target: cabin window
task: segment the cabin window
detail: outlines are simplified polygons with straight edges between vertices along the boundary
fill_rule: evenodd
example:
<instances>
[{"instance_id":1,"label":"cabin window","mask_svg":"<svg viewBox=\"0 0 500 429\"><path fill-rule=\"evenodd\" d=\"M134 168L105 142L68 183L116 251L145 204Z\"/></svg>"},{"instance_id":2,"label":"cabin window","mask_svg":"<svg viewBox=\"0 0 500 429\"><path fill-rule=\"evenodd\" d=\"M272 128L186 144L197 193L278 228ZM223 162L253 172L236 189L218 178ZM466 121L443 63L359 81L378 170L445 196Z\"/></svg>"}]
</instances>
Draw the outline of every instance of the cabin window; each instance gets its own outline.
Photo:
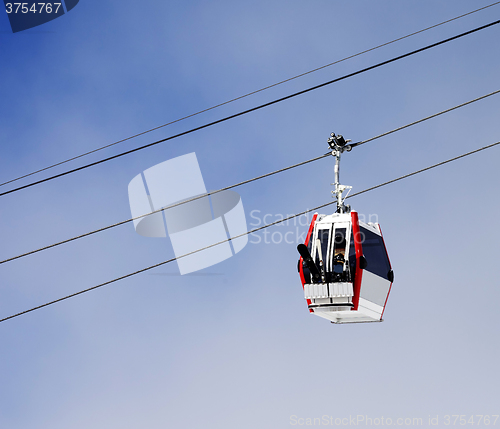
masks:
<instances>
[{"instance_id":1,"label":"cabin window","mask_svg":"<svg viewBox=\"0 0 500 429\"><path fill-rule=\"evenodd\" d=\"M328 244L329 240L330 230L328 229L318 229L317 234L317 239L319 239L321 244L321 251L323 263L326 267ZM319 267L319 253L317 250L316 255L316 262Z\"/></svg>"},{"instance_id":2,"label":"cabin window","mask_svg":"<svg viewBox=\"0 0 500 429\"><path fill-rule=\"evenodd\" d=\"M342 274L343 272L344 264L346 256L346 228L339 228L335 230L333 246L332 271L337 274Z\"/></svg>"},{"instance_id":3,"label":"cabin window","mask_svg":"<svg viewBox=\"0 0 500 429\"><path fill-rule=\"evenodd\" d=\"M363 227L360 227L360 237L362 241L362 248L363 254L367 261L367 265L366 270L385 279L388 279L388 274L390 270L390 265L384 244L381 236Z\"/></svg>"}]
</instances>

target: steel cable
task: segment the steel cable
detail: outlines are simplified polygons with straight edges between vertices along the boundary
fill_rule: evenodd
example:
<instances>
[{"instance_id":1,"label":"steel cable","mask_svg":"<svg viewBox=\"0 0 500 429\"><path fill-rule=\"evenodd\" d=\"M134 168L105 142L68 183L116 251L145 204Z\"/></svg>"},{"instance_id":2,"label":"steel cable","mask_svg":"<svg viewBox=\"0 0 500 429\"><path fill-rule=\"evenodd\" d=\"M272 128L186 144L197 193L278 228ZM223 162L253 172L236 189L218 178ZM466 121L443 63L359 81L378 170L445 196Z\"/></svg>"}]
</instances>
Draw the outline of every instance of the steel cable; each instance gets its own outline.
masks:
<instances>
[{"instance_id":1,"label":"steel cable","mask_svg":"<svg viewBox=\"0 0 500 429\"><path fill-rule=\"evenodd\" d=\"M113 146L151 132L182 121L217 108L258 93L296 79L334 65L386 46L448 23L480 11L496 5L500 3L500 1L488 5L455 17L406 35L365 50L300 74L237 97L172 121L106 145L98 148L73 157L32 172L7 181L0 184L2 186L29 177L33 175L53 168Z\"/></svg>"},{"instance_id":2,"label":"steel cable","mask_svg":"<svg viewBox=\"0 0 500 429\"><path fill-rule=\"evenodd\" d=\"M51 248L110 229L159 212L166 210L221 192L249 183L307 164L331 156L330 152L323 155L262 175L204 194L192 198L151 212L141 216L135 217L104 227L73 237L21 254L0 261L0 265ZM459 108L481 100L493 95L500 93L500 89L490 93L434 114L402 126L368 139L352 144L353 147L372 141L431 119Z\"/></svg>"},{"instance_id":3,"label":"steel cable","mask_svg":"<svg viewBox=\"0 0 500 429\"><path fill-rule=\"evenodd\" d=\"M432 48L490 27L499 24L500 20L498 20L473 29L455 36L440 41L399 56L390 59L340 77L306 89L255 107L237 113L223 118L191 129L180 133L136 148L105 158L62 173L57 174L41 180L37 181L0 193L0 197L58 178L83 170L88 168L153 146L212 126L261 109L312 91L343 80L380 67Z\"/></svg>"},{"instance_id":4,"label":"steel cable","mask_svg":"<svg viewBox=\"0 0 500 429\"><path fill-rule=\"evenodd\" d=\"M174 261L202 251L210 248L241 237L292 219L305 214L333 204L337 201L333 201L285 218L276 221L251 230L251 231L244 233L191 252L185 254L150 266L94 286L60 298L37 306L7 317L0 319L0 323L51 305L102 287L133 276ZM465 157L493 147L499 145L500 141L444 161L399 177L348 196L350 198L407 178Z\"/></svg>"}]
</instances>

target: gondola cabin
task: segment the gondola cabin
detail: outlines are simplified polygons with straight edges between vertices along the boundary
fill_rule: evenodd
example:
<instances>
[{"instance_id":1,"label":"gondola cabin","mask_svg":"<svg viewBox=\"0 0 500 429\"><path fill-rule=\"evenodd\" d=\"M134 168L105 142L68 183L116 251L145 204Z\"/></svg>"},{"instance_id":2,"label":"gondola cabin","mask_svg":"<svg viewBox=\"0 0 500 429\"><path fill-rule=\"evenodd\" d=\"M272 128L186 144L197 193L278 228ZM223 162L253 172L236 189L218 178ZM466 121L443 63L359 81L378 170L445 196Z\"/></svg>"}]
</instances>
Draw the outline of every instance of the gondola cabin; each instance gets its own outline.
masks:
<instances>
[{"instance_id":1,"label":"gondola cabin","mask_svg":"<svg viewBox=\"0 0 500 429\"><path fill-rule=\"evenodd\" d=\"M393 274L380 227L377 223L365 223L359 221L357 211L343 212L330 215L314 215L304 244L298 246L300 257L298 267L305 297L310 312L334 323L375 322L381 321L393 280Z\"/></svg>"}]
</instances>

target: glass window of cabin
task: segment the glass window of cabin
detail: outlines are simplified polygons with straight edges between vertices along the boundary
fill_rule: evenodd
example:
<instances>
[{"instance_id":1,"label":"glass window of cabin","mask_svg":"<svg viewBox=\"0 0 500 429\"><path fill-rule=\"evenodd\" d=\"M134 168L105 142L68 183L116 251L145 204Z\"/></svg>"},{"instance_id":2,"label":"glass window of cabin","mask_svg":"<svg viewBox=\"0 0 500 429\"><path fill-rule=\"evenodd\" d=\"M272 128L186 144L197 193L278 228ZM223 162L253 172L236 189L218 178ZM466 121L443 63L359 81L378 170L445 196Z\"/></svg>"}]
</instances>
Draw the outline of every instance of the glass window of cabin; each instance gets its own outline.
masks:
<instances>
[{"instance_id":1,"label":"glass window of cabin","mask_svg":"<svg viewBox=\"0 0 500 429\"><path fill-rule=\"evenodd\" d=\"M328 229L318 229L317 232L317 239L319 239L321 244L321 249L322 259L324 266L326 266L327 254L329 240L330 230ZM319 267L319 253L317 250L316 255L316 262Z\"/></svg>"},{"instance_id":2,"label":"glass window of cabin","mask_svg":"<svg viewBox=\"0 0 500 429\"><path fill-rule=\"evenodd\" d=\"M385 279L388 279L388 273L390 269L390 265L382 238L381 236L365 228L360 226L362 245L363 254L367 261L367 265L366 270Z\"/></svg>"},{"instance_id":3,"label":"glass window of cabin","mask_svg":"<svg viewBox=\"0 0 500 429\"><path fill-rule=\"evenodd\" d=\"M346 256L345 252L346 250L346 228L337 228L335 232L333 244L332 265L333 272L339 274L343 274L343 266Z\"/></svg>"}]
</instances>

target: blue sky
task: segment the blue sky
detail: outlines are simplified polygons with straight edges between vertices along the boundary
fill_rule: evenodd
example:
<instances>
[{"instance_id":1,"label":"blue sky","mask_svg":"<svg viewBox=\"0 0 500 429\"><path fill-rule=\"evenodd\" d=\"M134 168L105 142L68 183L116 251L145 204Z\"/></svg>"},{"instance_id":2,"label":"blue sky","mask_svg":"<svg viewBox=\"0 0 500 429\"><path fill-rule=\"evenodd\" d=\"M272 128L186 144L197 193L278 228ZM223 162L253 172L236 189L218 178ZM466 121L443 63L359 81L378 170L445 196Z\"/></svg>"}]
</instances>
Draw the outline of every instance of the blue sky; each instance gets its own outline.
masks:
<instances>
[{"instance_id":1,"label":"blue sky","mask_svg":"<svg viewBox=\"0 0 500 429\"><path fill-rule=\"evenodd\" d=\"M282 428L291 426L291 417L351 416L424 418L454 414L498 414L498 291L497 287L499 148L495 148L350 200L359 214L378 216L396 277L382 324L335 326L308 313L296 269L298 255L294 244L249 244L235 256L202 272L206 276L180 276L174 263L0 324L0 428L21 428ZM42 26L12 35L6 14L0 14L0 182L96 148L489 4L485 1L275 1L97 2L82 0L70 13ZM208 189L218 189L325 153L332 130L356 141L365 139L498 89L499 59L497 48L500 26L495 27L279 104L51 182L1 197L0 260L131 217L126 186L135 175L159 162L195 151ZM0 318L174 257L169 240L141 238L130 224L0 266ZM342 159L341 180L355 192L499 140L499 95L354 149ZM500 18L500 5L167 127L85 158L89 162L168 136L396 56ZM325 159L238 189L251 227L253 210L275 217L299 212L329 201L334 161ZM306 227L290 223L273 231L302 233ZM57 173L82 164L83 160L52 170Z\"/></svg>"}]
</instances>

